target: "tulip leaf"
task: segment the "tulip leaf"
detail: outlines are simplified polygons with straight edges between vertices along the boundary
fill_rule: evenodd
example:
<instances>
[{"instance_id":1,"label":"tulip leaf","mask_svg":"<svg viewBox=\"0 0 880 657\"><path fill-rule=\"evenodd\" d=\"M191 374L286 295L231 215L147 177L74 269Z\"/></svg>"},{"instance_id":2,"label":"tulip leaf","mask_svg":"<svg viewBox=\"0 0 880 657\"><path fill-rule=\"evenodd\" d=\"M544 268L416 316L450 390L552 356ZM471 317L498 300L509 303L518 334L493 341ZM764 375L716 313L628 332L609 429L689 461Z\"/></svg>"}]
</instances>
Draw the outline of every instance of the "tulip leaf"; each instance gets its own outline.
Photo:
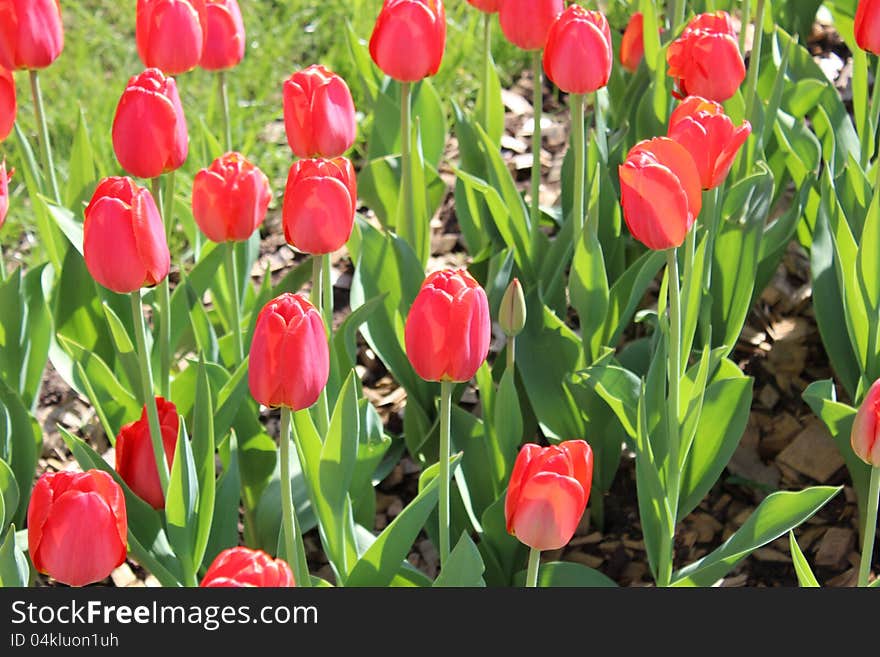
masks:
<instances>
[{"instance_id":1,"label":"tulip leaf","mask_svg":"<svg viewBox=\"0 0 880 657\"><path fill-rule=\"evenodd\" d=\"M199 481L191 445L187 433L185 423L181 421L178 440L172 465L165 506L165 516L169 540L180 562L187 585L193 585L197 572L196 549L198 529L199 495Z\"/></svg>"},{"instance_id":2,"label":"tulip leaf","mask_svg":"<svg viewBox=\"0 0 880 657\"><path fill-rule=\"evenodd\" d=\"M229 457L228 464L216 483L216 495L210 532L202 564L210 564L222 550L236 546L239 540L238 521L241 492L241 481L239 472L237 439L233 431L228 438L229 450Z\"/></svg>"},{"instance_id":3,"label":"tulip leaf","mask_svg":"<svg viewBox=\"0 0 880 657\"><path fill-rule=\"evenodd\" d=\"M337 516L341 516L346 496L348 492L356 463L360 431L358 400L358 391L359 381L353 368L342 387L330 420L330 425L321 450L318 470L321 493L329 506Z\"/></svg>"},{"instance_id":4,"label":"tulip leaf","mask_svg":"<svg viewBox=\"0 0 880 657\"><path fill-rule=\"evenodd\" d=\"M42 431L40 425L28 411L21 399L6 383L0 380L0 456L9 466L18 485L18 507L14 515L6 517L7 522L11 521L20 526L24 523L28 503L42 443Z\"/></svg>"},{"instance_id":5,"label":"tulip leaf","mask_svg":"<svg viewBox=\"0 0 880 657\"><path fill-rule=\"evenodd\" d=\"M176 550L172 549L162 525L161 515L133 492L115 470L83 440L73 435L63 427L58 428L66 445L83 470L98 469L110 474L122 489L125 499L126 512L128 521L128 542L130 551L137 561L150 571L164 586L172 587L182 585L181 565Z\"/></svg>"},{"instance_id":6,"label":"tulip leaf","mask_svg":"<svg viewBox=\"0 0 880 657\"><path fill-rule=\"evenodd\" d=\"M79 204L88 198L90 189L97 179L97 175L91 142L83 109L80 104L77 125L70 152L68 167L68 178L64 198L65 205L70 208L77 208Z\"/></svg>"},{"instance_id":7,"label":"tulip leaf","mask_svg":"<svg viewBox=\"0 0 880 657\"><path fill-rule=\"evenodd\" d=\"M357 361L357 344L358 330L374 313L380 309L385 295L383 294L369 299L355 310L351 312L334 332L332 338L332 349L330 363L330 373L327 385L328 400L336 399L345 374L355 366Z\"/></svg>"},{"instance_id":8,"label":"tulip leaf","mask_svg":"<svg viewBox=\"0 0 880 657\"><path fill-rule=\"evenodd\" d=\"M496 66L490 51L488 52L488 61L484 62L488 75L487 84L478 87L474 116L480 117L483 128L487 134L494 143L499 143L504 131L504 109L501 92L501 86ZM482 118L488 115L488 125L482 123ZM486 14L485 19L490 20L492 15Z\"/></svg>"},{"instance_id":9,"label":"tulip leaf","mask_svg":"<svg viewBox=\"0 0 880 657\"><path fill-rule=\"evenodd\" d=\"M433 584L434 587L485 587L485 582L482 575L486 569L479 551L467 532L463 532L459 540L450 553L445 565Z\"/></svg>"},{"instance_id":10,"label":"tulip leaf","mask_svg":"<svg viewBox=\"0 0 880 657\"><path fill-rule=\"evenodd\" d=\"M588 226L582 233L582 237L575 247L569 279L569 293L572 304L578 313L587 361L591 362L598 353L602 345L602 328L605 322L609 298L609 289L602 248L596 233Z\"/></svg>"},{"instance_id":11,"label":"tulip leaf","mask_svg":"<svg viewBox=\"0 0 880 657\"><path fill-rule=\"evenodd\" d=\"M751 405L754 380L743 375L737 366L729 360L725 360L715 377L706 388L693 440L683 465L681 477L681 485L677 518L683 518L693 510L708 493L723 471L737 447L747 424Z\"/></svg>"},{"instance_id":12,"label":"tulip leaf","mask_svg":"<svg viewBox=\"0 0 880 657\"><path fill-rule=\"evenodd\" d=\"M2 535L5 529L7 524L11 523L18 508L19 498L19 487L12 470L5 460L0 459L0 535Z\"/></svg>"},{"instance_id":13,"label":"tulip leaf","mask_svg":"<svg viewBox=\"0 0 880 657\"><path fill-rule=\"evenodd\" d=\"M22 268L16 269L6 281L0 282L0 376L12 389L17 391L27 408L33 408L38 395L52 337L52 319L46 299L51 285L52 270L43 264L24 274Z\"/></svg>"},{"instance_id":14,"label":"tulip leaf","mask_svg":"<svg viewBox=\"0 0 880 657\"><path fill-rule=\"evenodd\" d=\"M505 370L499 383L495 398L494 419L489 432L494 438L494 448L496 452L496 475L498 483L505 482L511 471L523 438L523 428L522 411L516 386L514 370Z\"/></svg>"},{"instance_id":15,"label":"tulip leaf","mask_svg":"<svg viewBox=\"0 0 880 657\"><path fill-rule=\"evenodd\" d=\"M125 324L106 302L102 304L102 309L105 315L119 363L121 364L128 380L135 389L140 404L146 403L146 396L151 395L153 391L142 391L140 384L140 374L141 368L138 356L132 343ZM142 317L134 318L142 322ZM147 350L151 349L148 342Z\"/></svg>"},{"instance_id":16,"label":"tulip leaf","mask_svg":"<svg viewBox=\"0 0 880 657\"><path fill-rule=\"evenodd\" d=\"M0 570L0 588L19 588L28 586L30 577L30 569L27 558L21 549L17 548L15 525L11 525L5 536L0 532Z\"/></svg>"},{"instance_id":17,"label":"tulip leaf","mask_svg":"<svg viewBox=\"0 0 880 657\"><path fill-rule=\"evenodd\" d=\"M538 586L544 588L613 588L618 586L616 582L600 571L575 562L559 561L541 563L538 576ZM514 584L518 586L524 586L526 578L526 571L521 571L517 574Z\"/></svg>"},{"instance_id":18,"label":"tulip leaf","mask_svg":"<svg viewBox=\"0 0 880 657\"><path fill-rule=\"evenodd\" d=\"M214 422L215 436L224 436L232 425L237 413L241 408L243 400L249 394L248 379L248 359L244 360L220 388L217 394L216 410L214 416Z\"/></svg>"},{"instance_id":19,"label":"tulip leaf","mask_svg":"<svg viewBox=\"0 0 880 657\"><path fill-rule=\"evenodd\" d=\"M602 398L615 414L628 435L632 438L636 436L638 428L638 410L641 381L635 374L624 368L616 365L601 365L587 368L576 375L575 380L589 386Z\"/></svg>"},{"instance_id":20,"label":"tulip leaf","mask_svg":"<svg viewBox=\"0 0 880 657\"><path fill-rule=\"evenodd\" d=\"M192 426L192 450L198 485L198 497L195 515L195 529L193 553L193 564L197 572L205 553L210 534L214 512L216 487L215 476L215 439L213 419L213 406L210 386L204 360L199 360Z\"/></svg>"},{"instance_id":21,"label":"tulip leaf","mask_svg":"<svg viewBox=\"0 0 880 657\"><path fill-rule=\"evenodd\" d=\"M807 560L799 546L793 531L789 530L789 543L792 560L800 587L820 587L818 582Z\"/></svg>"},{"instance_id":22,"label":"tulip leaf","mask_svg":"<svg viewBox=\"0 0 880 657\"><path fill-rule=\"evenodd\" d=\"M711 586L754 550L776 539L802 523L813 515L842 489L842 487L816 486L795 492L789 491L776 492L766 497L740 528L718 548L708 555L676 572L673 581L673 586Z\"/></svg>"},{"instance_id":23,"label":"tulip leaf","mask_svg":"<svg viewBox=\"0 0 880 657\"><path fill-rule=\"evenodd\" d=\"M202 296L209 287L214 284L223 263L225 245L209 244L203 248L201 260L185 275L181 275L181 281L171 294L170 305L171 324L170 329L170 343L172 352L177 349L185 333L190 327L189 312L193 306L201 301Z\"/></svg>"},{"instance_id":24,"label":"tulip leaf","mask_svg":"<svg viewBox=\"0 0 880 657\"><path fill-rule=\"evenodd\" d=\"M436 475L438 463L423 471L420 480L420 489L418 494L382 532L353 567L346 583L347 586L367 586L380 587L389 585L403 566L404 561L412 545L437 503L438 497L439 479ZM454 470L461 457L457 455L450 458L450 471Z\"/></svg>"},{"instance_id":25,"label":"tulip leaf","mask_svg":"<svg viewBox=\"0 0 880 657\"><path fill-rule=\"evenodd\" d=\"M704 232L700 237L693 256L692 270L683 275L681 294L683 309L683 313L681 329L681 351L682 367L686 367L693 345L700 313L705 267L707 263L706 252L708 241L708 232ZM696 230L695 226L692 230Z\"/></svg>"}]
</instances>

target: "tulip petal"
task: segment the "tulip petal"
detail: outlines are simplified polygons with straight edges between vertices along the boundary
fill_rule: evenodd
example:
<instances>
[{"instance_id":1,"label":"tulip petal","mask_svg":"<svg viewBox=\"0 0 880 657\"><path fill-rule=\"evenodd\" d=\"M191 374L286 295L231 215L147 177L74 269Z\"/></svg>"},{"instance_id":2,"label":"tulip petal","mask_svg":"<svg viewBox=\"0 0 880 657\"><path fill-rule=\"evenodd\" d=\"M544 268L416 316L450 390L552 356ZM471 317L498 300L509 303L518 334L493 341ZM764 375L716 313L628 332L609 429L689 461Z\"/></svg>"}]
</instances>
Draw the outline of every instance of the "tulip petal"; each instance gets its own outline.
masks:
<instances>
[{"instance_id":1,"label":"tulip petal","mask_svg":"<svg viewBox=\"0 0 880 657\"><path fill-rule=\"evenodd\" d=\"M520 450L515 461L508 485L505 501L505 514L508 533L512 533L513 529L513 518L519 498L519 494L523 484L526 480L525 476L532 462L543 452L543 448L536 444L532 443L526 443Z\"/></svg>"},{"instance_id":2,"label":"tulip petal","mask_svg":"<svg viewBox=\"0 0 880 657\"><path fill-rule=\"evenodd\" d=\"M314 254L330 253L342 247L350 236L354 219L354 204L347 187L338 179L328 176L299 178L285 192L283 207L283 223L287 242L304 252Z\"/></svg>"},{"instance_id":3,"label":"tulip petal","mask_svg":"<svg viewBox=\"0 0 880 657\"><path fill-rule=\"evenodd\" d=\"M405 345L408 358L419 377L429 381L440 381L449 368L450 355L447 346L447 330L450 324L452 300L449 294L443 291L423 287L417 296L408 314L405 327Z\"/></svg>"},{"instance_id":4,"label":"tulip petal","mask_svg":"<svg viewBox=\"0 0 880 657\"><path fill-rule=\"evenodd\" d=\"M167 276L170 268L170 255L165 236L165 228L160 213L150 192L143 187L138 192L132 205L131 216L132 228L138 253L146 273L146 285L155 285Z\"/></svg>"},{"instance_id":5,"label":"tulip petal","mask_svg":"<svg viewBox=\"0 0 880 657\"><path fill-rule=\"evenodd\" d=\"M176 149L175 142L178 133L177 118L172 102L160 93L137 87L130 87L123 93L116 111L112 129L112 139L115 153L120 164L127 172L142 178L153 178L162 174Z\"/></svg>"},{"instance_id":6,"label":"tulip petal","mask_svg":"<svg viewBox=\"0 0 880 657\"><path fill-rule=\"evenodd\" d=\"M131 209L117 199L103 197L95 201L84 223L83 254L89 271L98 283L118 293L129 293L139 289L144 283L147 277L147 272L141 259L131 222Z\"/></svg>"},{"instance_id":7,"label":"tulip petal","mask_svg":"<svg viewBox=\"0 0 880 657\"><path fill-rule=\"evenodd\" d=\"M678 179L668 168L654 164L637 168L626 163L619 168L621 188L621 200L625 221L632 235L651 249L660 250L678 246L682 243L690 224L693 220L689 214L687 196Z\"/></svg>"},{"instance_id":8,"label":"tulip petal","mask_svg":"<svg viewBox=\"0 0 880 657\"><path fill-rule=\"evenodd\" d=\"M168 75L175 75L189 71L198 66L201 59L204 46L205 35L199 14L188 1L157 2L146 26L148 31L145 37L145 55L144 62L146 66L158 68Z\"/></svg>"},{"instance_id":9,"label":"tulip petal","mask_svg":"<svg viewBox=\"0 0 880 657\"><path fill-rule=\"evenodd\" d=\"M542 551L562 548L570 541L580 521L586 506L586 499L583 488L574 478L548 472L543 472L524 482L513 519L513 527L515 535L520 541L529 546Z\"/></svg>"}]
</instances>

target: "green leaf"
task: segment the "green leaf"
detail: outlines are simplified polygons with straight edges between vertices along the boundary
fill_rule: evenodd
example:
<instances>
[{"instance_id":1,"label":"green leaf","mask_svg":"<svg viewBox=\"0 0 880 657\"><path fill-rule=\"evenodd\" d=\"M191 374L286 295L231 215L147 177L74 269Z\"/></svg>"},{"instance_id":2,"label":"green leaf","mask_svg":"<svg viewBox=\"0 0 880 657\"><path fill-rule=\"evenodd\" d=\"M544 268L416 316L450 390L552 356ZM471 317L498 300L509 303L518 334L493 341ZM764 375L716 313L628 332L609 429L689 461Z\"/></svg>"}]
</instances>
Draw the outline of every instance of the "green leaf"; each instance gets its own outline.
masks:
<instances>
[{"instance_id":1,"label":"green leaf","mask_svg":"<svg viewBox=\"0 0 880 657\"><path fill-rule=\"evenodd\" d=\"M636 375L625 368L613 365L601 365L587 368L577 374L575 380L591 387L608 405L614 412L630 437L635 437L638 430L638 411L641 380Z\"/></svg>"},{"instance_id":2,"label":"green leaf","mask_svg":"<svg viewBox=\"0 0 880 657\"><path fill-rule=\"evenodd\" d=\"M488 73L487 85L481 85L478 89L474 115L481 118L486 116L486 109L488 105L488 125L483 125L484 130L495 143L499 143L504 130L504 108L501 93L501 86L495 62L490 52L488 56L488 61L484 64ZM485 20L490 20L492 15L487 15Z\"/></svg>"},{"instance_id":3,"label":"green leaf","mask_svg":"<svg viewBox=\"0 0 880 657\"><path fill-rule=\"evenodd\" d=\"M68 167L68 178L64 200L67 207L76 208L78 204L88 197L89 190L97 179L94 157L84 112L80 105L77 126L70 152Z\"/></svg>"},{"instance_id":4,"label":"green leaf","mask_svg":"<svg viewBox=\"0 0 880 657\"><path fill-rule=\"evenodd\" d=\"M9 466L18 484L18 508L14 515L6 518L7 522L11 521L20 527L24 522L34 476L42 443L42 431L39 424L28 411L21 399L10 387L0 380L0 456Z\"/></svg>"},{"instance_id":5,"label":"green leaf","mask_svg":"<svg viewBox=\"0 0 880 657\"><path fill-rule=\"evenodd\" d=\"M581 588L613 588L619 585L604 574L597 570L575 562L559 561L541 563L538 576L538 586L542 588L553 587L558 588L562 587ZM517 575L515 585L520 586L525 585L526 571L520 571Z\"/></svg>"},{"instance_id":6,"label":"green leaf","mask_svg":"<svg viewBox=\"0 0 880 657\"><path fill-rule=\"evenodd\" d=\"M774 540L802 523L814 514L842 489L842 487L817 486L794 492L786 491L776 492L765 498L739 530L713 552L694 563L678 571L673 578L673 586L711 586L754 550Z\"/></svg>"},{"instance_id":7,"label":"green leaf","mask_svg":"<svg viewBox=\"0 0 880 657\"><path fill-rule=\"evenodd\" d=\"M482 576L485 568L478 549L466 532L464 532L455 546L450 553L445 566L432 585L436 587L486 587Z\"/></svg>"},{"instance_id":8,"label":"green leaf","mask_svg":"<svg viewBox=\"0 0 880 657\"><path fill-rule=\"evenodd\" d=\"M602 248L595 233L589 228L582 232L582 238L576 246L569 277L569 292L572 306L577 310L580 321L581 332L588 361L592 361L603 344L603 335L601 330L605 321L609 298L609 290Z\"/></svg>"},{"instance_id":9,"label":"green leaf","mask_svg":"<svg viewBox=\"0 0 880 657\"><path fill-rule=\"evenodd\" d=\"M193 577L197 570L196 554L197 530L199 506L199 482L191 445L187 435L185 423L181 422L179 435L171 470L165 508L165 514L169 540L181 564L185 578Z\"/></svg>"},{"instance_id":10,"label":"green leaf","mask_svg":"<svg viewBox=\"0 0 880 657\"><path fill-rule=\"evenodd\" d=\"M331 417L329 429L320 453L319 478L323 497L336 514L341 516L356 464L360 431L358 400L359 381L354 370L351 370L343 385Z\"/></svg>"},{"instance_id":11,"label":"green leaf","mask_svg":"<svg viewBox=\"0 0 880 657\"><path fill-rule=\"evenodd\" d=\"M237 440L234 431L229 437L229 459L228 464L216 484L216 494L210 533L202 564L210 564L222 550L236 546L239 541L238 522L241 492L241 480L239 472Z\"/></svg>"},{"instance_id":12,"label":"green leaf","mask_svg":"<svg viewBox=\"0 0 880 657\"><path fill-rule=\"evenodd\" d=\"M415 540L437 503L439 480L435 475L425 486L421 485L430 475L431 471L436 474L436 464L424 472L420 478L420 492L382 532L354 566L346 583L347 586L388 586L400 569ZM450 459L450 471L454 470L461 456L456 455Z\"/></svg>"},{"instance_id":13,"label":"green leaf","mask_svg":"<svg viewBox=\"0 0 880 657\"><path fill-rule=\"evenodd\" d=\"M800 548L798 544L793 531L789 531L790 549L793 563L799 583L801 587L818 587L820 586L813 573L806 558Z\"/></svg>"},{"instance_id":14,"label":"green leaf","mask_svg":"<svg viewBox=\"0 0 880 657\"><path fill-rule=\"evenodd\" d=\"M496 474L498 483L505 482L511 471L523 438L523 423L519 397L514 379L514 370L505 370L499 383L494 404L494 419L491 429L491 434L494 438L497 451L496 464Z\"/></svg>"},{"instance_id":15,"label":"green leaf","mask_svg":"<svg viewBox=\"0 0 880 657\"><path fill-rule=\"evenodd\" d=\"M2 459L0 459L0 536L5 531L7 524L11 523L18 508L19 498L19 488L13 472L9 465Z\"/></svg>"},{"instance_id":16,"label":"green leaf","mask_svg":"<svg viewBox=\"0 0 880 657\"><path fill-rule=\"evenodd\" d=\"M198 499L196 509L194 543L192 558L196 572L202 561L210 535L214 512L216 483L215 478L215 438L213 420L213 408L211 392L204 360L200 359L193 412L193 425L192 452L197 481Z\"/></svg>"},{"instance_id":17,"label":"green leaf","mask_svg":"<svg viewBox=\"0 0 880 657\"><path fill-rule=\"evenodd\" d=\"M0 588L27 587L29 582L30 571L27 558L16 545L15 534L15 528L13 524L0 543Z\"/></svg>"},{"instance_id":18,"label":"green leaf","mask_svg":"<svg viewBox=\"0 0 880 657\"><path fill-rule=\"evenodd\" d=\"M128 379L135 389L136 395L141 405L147 402L145 395L151 395L152 391L142 391L140 384L140 364L139 359L125 326L121 320L107 303L103 303L102 308L108 324L118 359L123 368Z\"/></svg>"},{"instance_id":19,"label":"green leaf","mask_svg":"<svg viewBox=\"0 0 880 657\"><path fill-rule=\"evenodd\" d=\"M183 336L190 325L189 314L191 309L195 304L200 302L206 290L214 283L218 271L223 263L225 246L211 243L203 247L201 259L187 275L183 276L181 281L175 288L171 295L170 304L171 325L170 330L170 342L172 351L176 350Z\"/></svg>"}]
</instances>

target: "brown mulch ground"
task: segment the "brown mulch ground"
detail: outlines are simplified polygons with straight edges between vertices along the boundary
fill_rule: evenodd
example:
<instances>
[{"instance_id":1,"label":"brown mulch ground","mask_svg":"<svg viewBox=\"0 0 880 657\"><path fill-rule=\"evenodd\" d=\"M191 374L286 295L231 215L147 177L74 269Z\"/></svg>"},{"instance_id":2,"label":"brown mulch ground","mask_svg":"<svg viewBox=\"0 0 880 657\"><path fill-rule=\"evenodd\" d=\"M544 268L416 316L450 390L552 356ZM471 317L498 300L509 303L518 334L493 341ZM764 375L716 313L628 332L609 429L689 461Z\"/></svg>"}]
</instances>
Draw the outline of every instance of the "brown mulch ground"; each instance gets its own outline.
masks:
<instances>
[{"instance_id":1,"label":"brown mulch ground","mask_svg":"<svg viewBox=\"0 0 880 657\"><path fill-rule=\"evenodd\" d=\"M772 281L748 317L746 326L732 357L755 382L751 417L740 445L725 472L698 508L679 525L676 540L677 567L708 554L735 531L769 492L818 484L845 485L845 490L795 533L822 586L851 586L855 581L859 561L856 500L844 465L825 428L800 397L808 383L832 376L812 311L808 256L799 246L792 244ZM546 560L570 560L598 569L624 586L646 586L652 583L639 525L633 456L627 453L606 500L606 526L602 532L591 527L588 512L569 547L543 556ZM70 390L49 366L36 415L46 434L39 471L76 467L59 436L56 424L90 437L93 446L112 460L112 453L88 403ZM503 98L507 109L503 152L522 189L527 188L531 162L529 142L532 130L531 81L527 73ZM750 555L725 578L720 586L797 586L787 535ZM541 156L545 176L541 191L541 203L549 207L558 202L562 161L568 138L567 106L547 90L542 124L544 140ZM368 399L377 406L389 432L401 432L405 395L371 351L362 343L358 367ZM419 467L406 456L378 486L375 531L383 529L415 494ZM833 29L817 24L808 47L849 102L851 59ZM284 243L278 211L267 219L261 253L254 273L269 272L276 282L302 257ZM431 268L464 264L452 203L448 198L435 219ZM352 265L344 249L333 256L336 320L347 314ZM135 586L159 584L132 561L117 569L104 584ZM423 535L408 559L432 577L437 571L437 552ZM305 537L313 572L332 581L315 531ZM456 159L456 144L452 142L448 157ZM39 577L38 584L52 584Z\"/></svg>"}]
</instances>

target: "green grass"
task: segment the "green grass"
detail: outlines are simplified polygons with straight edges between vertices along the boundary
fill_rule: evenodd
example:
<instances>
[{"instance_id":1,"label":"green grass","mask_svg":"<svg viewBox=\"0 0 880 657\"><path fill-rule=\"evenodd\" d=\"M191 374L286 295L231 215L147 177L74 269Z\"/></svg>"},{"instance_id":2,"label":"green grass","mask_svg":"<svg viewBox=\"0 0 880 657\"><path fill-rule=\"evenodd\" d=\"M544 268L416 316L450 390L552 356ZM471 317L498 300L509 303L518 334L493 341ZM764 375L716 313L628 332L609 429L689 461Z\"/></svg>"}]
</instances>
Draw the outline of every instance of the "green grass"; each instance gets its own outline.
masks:
<instances>
[{"instance_id":1,"label":"green grass","mask_svg":"<svg viewBox=\"0 0 880 657\"><path fill-rule=\"evenodd\" d=\"M348 79L357 105L364 97L353 68L345 23L350 22L360 39L368 41L381 0L241 0L247 34L247 48L244 62L228 74L231 98L234 143L268 174L278 201L292 158L281 130L267 130L267 126L282 119L281 84L293 72L317 61L329 66ZM64 1L65 48L60 58L40 75L60 183L68 177L67 163L81 108L87 123L100 175L121 174L112 151L110 132L116 105L128 79L144 69L136 53L134 34L135 16L134 3L111 0ZM434 82L443 98L463 103L474 102L481 54L482 16L463 0L450 0L447 4L448 36L443 65ZM202 126L220 135L216 76L198 69L177 78L190 132L190 156L178 181L178 193L186 194L194 172L210 163ZM33 246L24 256L27 265L45 259L36 239L22 176L18 175L11 190L13 196L8 221L0 236L0 243L7 248L17 244L23 232ZM493 16L495 56L500 65L503 84L509 84L527 62L527 57L504 40ZM19 105L18 121L37 152L36 128L27 73L16 73ZM22 167L14 135L0 146L0 157L5 155L12 167Z\"/></svg>"}]
</instances>

